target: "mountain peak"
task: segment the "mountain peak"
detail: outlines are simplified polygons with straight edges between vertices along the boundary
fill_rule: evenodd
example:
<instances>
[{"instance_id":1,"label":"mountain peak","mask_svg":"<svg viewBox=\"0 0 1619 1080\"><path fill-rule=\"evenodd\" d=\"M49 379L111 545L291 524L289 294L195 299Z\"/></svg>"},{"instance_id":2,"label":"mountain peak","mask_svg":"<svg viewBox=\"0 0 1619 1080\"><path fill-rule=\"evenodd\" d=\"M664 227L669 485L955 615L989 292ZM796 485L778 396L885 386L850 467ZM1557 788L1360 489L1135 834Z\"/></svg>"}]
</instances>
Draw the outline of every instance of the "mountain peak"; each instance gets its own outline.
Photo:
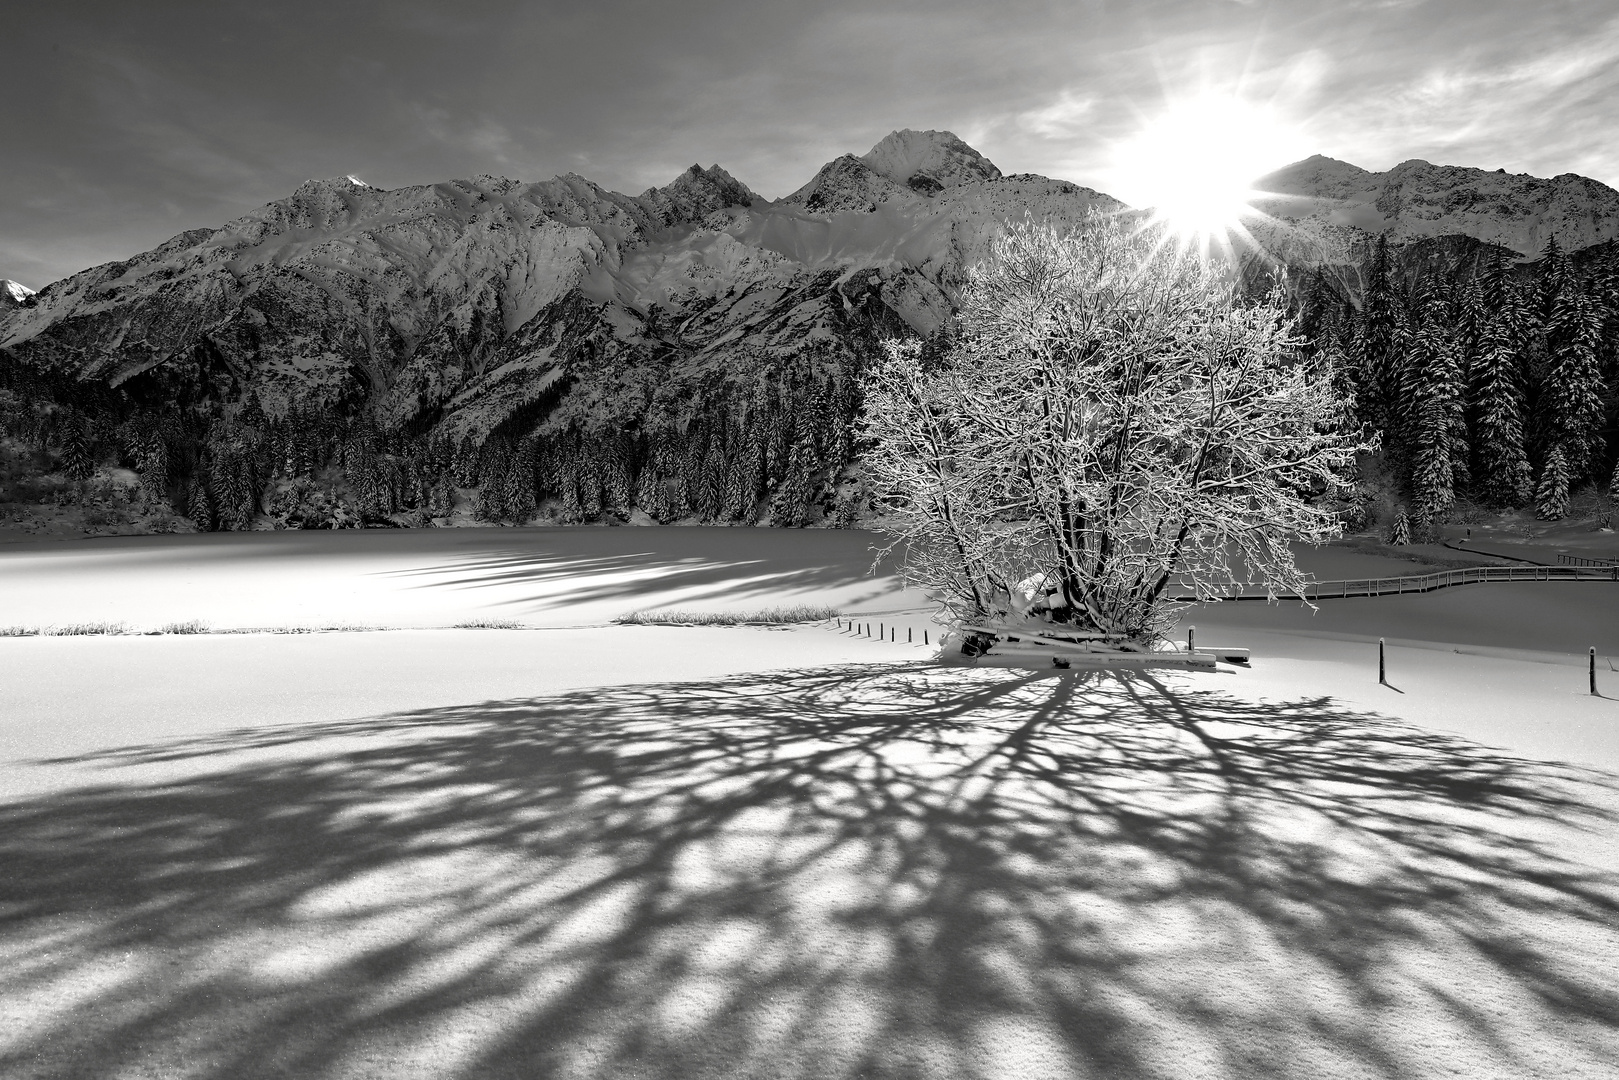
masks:
<instances>
[{"instance_id":1,"label":"mountain peak","mask_svg":"<svg viewBox=\"0 0 1619 1080\"><path fill-rule=\"evenodd\" d=\"M717 164L704 168L696 162L666 186L646 190L639 200L661 218L664 224L673 225L697 220L711 212L733 206L751 207L759 197Z\"/></svg>"},{"instance_id":2,"label":"mountain peak","mask_svg":"<svg viewBox=\"0 0 1619 1080\"><path fill-rule=\"evenodd\" d=\"M1255 190L1280 194L1316 194L1327 187L1348 190L1374 174L1356 165L1320 154L1316 154L1282 167L1254 181Z\"/></svg>"},{"instance_id":3,"label":"mountain peak","mask_svg":"<svg viewBox=\"0 0 1619 1080\"><path fill-rule=\"evenodd\" d=\"M901 129L890 133L859 160L875 173L896 183L930 195L947 187L1000 178L1002 174L994 164L950 131Z\"/></svg>"},{"instance_id":4,"label":"mountain peak","mask_svg":"<svg viewBox=\"0 0 1619 1080\"><path fill-rule=\"evenodd\" d=\"M36 291L10 279L0 279L0 304L21 304L30 296L34 295Z\"/></svg>"},{"instance_id":5,"label":"mountain peak","mask_svg":"<svg viewBox=\"0 0 1619 1080\"><path fill-rule=\"evenodd\" d=\"M351 174L323 179L309 179L303 182L295 192L326 189L335 189L380 190Z\"/></svg>"}]
</instances>

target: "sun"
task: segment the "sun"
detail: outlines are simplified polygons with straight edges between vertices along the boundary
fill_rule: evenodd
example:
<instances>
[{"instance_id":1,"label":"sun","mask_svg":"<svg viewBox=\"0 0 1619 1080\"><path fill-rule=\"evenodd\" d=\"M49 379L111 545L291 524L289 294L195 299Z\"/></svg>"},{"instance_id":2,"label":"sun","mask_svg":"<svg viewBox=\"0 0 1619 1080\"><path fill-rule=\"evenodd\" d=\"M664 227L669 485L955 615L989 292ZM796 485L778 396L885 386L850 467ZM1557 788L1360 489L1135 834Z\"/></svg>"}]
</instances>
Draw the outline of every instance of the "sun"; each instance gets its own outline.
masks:
<instances>
[{"instance_id":1,"label":"sun","mask_svg":"<svg viewBox=\"0 0 1619 1080\"><path fill-rule=\"evenodd\" d=\"M1228 95L1204 94L1167 105L1157 116L1148 118L1137 132L1115 147L1113 174L1118 195L1135 208L1150 209L1154 220L1166 223L1184 239L1207 247L1213 242L1225 247L1231 235L1246 235L1242 219L1254 216L1255 178L1305 155L1298 134L1271 109Z\"/></svg>"}]
</instances>

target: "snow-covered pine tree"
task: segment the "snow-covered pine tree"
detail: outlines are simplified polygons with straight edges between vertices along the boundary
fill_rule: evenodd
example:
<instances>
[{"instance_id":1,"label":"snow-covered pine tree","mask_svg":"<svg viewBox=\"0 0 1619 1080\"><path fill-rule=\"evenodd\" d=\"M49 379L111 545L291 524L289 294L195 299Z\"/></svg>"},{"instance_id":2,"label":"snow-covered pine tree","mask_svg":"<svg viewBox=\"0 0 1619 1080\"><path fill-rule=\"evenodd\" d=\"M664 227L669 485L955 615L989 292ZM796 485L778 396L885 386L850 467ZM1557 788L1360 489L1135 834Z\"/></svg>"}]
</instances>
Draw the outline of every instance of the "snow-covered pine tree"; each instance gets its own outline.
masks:
<instances>
[{"instance_id":1,"label":"snow-covered pine tree","mask_svg":"<svg viewBox=\"0 0 1619 1080\"><path fill-rule=\"evenodd\" d=\"M485 443L478 457L479 465L476 480L478 494L474 504L474 513L478 520L497 522L505 520L508 515L507 496L507 476L511 465L509 449L505 444L492 439Z\"/></svg>"},{"instance_id":2,"label":"snow-covered pine tree","mask_svg":"<svg viewBox=\"0 0 1619 1080\"><path fill-rule=\"evenodd\" d=\"M772 499L772 522L776 527L795 528L803 527L809 520L809 503L813 490L812 480L815 469L814 452L807 435L794 444L790 452L785 474Z\"/></svg>"},{"instance_id":3,"label":"snow-covered pine tree","mask_svg":"<svg viewBox=\"0 0 1619 1080\"><path fill-rule=\"evenodd\" d=\"M585 520L594 520L603 513L602 464L600 460L600 444L598 440L588 437L582 440L578 474L579 510Z\"/></svg>"},{"instance_id":4,"label":"snow-covered pine tree","mask_svg":"<svg viewBox=\"0 0 1619 1080\"><path fill-rule=\"evenodd\" d=\"M536 510L535 490L532 475L531 460L526 458L521 450L513 457L503 481L503 505L505 519L519 525L525 524L534 517Z\"/></svg>"},{"instance_id":5,"label":"snow-covered pine tree","mask_svg":"<svg viewBox=\"0 0 1619 1080\"><path fill-rule=\"evenodd\" d=\"M1600 361L1604 314L1583 281L1566 272L1559 275L1561 281L1549 295L1545 328L1546 371L1539 402L1543 411L1541 429L1565 454L1571 479L1585 478L1596 464L1601 447L1600 435L1606 411L1604 405L1605 390Z\"/></svg>"},{"instance_id":6,"label":"snow-covered pine tree","mask_svg":"<svg viewBox=\"0 0 1619 1080\"><path fill-rule=\"evenodd\" d=\"M1355 382L1360 392L1356 407L1358 417L1375 430L1389 432L1394 429L1396 408L1402 383L1401 360L1403 329L1402 307L1393 283L1391 262L1386 237L1379 236L1367 269L1361 307L1355 319L1351 356Z\"/></svg>"},{"instance_id":7,"label":"snow-covered pine tree","mask_svg":"<svg viewBox=\"0 0 1619 1080\"><path fill-rule=\"evenodd\" d=\"M214 501L214 516L222 529L246 529L253 521L254 506L253 487L248 472L248 462L241 443L233 440L217 447L209 467L209 493Z\"/></svg>"},{"instance_id":8,"label":"snow-covered pine tree","mask_svg":"<svg viewBox=\"0 0 1619 1080\"><path fill-rule=\"evenodd\" d=\"M170 477L170 460L168 444L159 427L154 424L146 424L138 432L135 459L142 487L155 498L160 498L165 493Z\"/></svg>"},{"instance_id":9,"label":"snow-covered pine tree","mask_svg":"<svg viewBox=\"0 0 1619 1080\"><path fill-rule=\"evenodd\" d=\"M229 491L231 520L233 528L240 530L248 530L257 512L257 495L258 489L248 446L238 444L233 447L229 457L230 467L225 480Z\"/></svg>"},{"instance_id":10,"label":"snow-covered pine tree","mask_svg":"<svg viewBox=\"0 0 1619 1080\"><path fill-rule=\"evenodd\" d=\"M671 468L668 474L667 497L667 519L673 521L690 516L693 512L690 494L689 472L687 459L688 455L680 451L672 451Z\"/></svg>"},{"instance_id":11,"label":"snow-covered pine tree","mask_svg":"<svg viewBox=\"0 0 1619 1080\"><path fill-rule=\"evenodd\" d=\"M1509 258L1503 250L1493 253L1484 271L1482 293L1490 313L1482 328L1470 382L1472 427L1470 440L1474 460L1473 479L1479 495L1489 504L1501 507L1522 506L1531 496L1531 475L1526 448L1525 413L1526 406L1525 367L1531 333L1531 316L1522 287L1511 277Z\"/></svg>"},{"instance_id":12,"label":"snow-covered pine tree","mask_svg":"<svg viewBox=\"0 0 1619 1080\"><path fill-rule=\"evenodd\" d=\"M1571 477L1566 458L1561 445L1553 445L1548 452L1535 493L1535 506L1536 516L1544 520L1559 520L1566 515Z\"/></svg>"},{"instance_id":13,"label":"snow-covered pine tree","mask_svg":"<svg viewBox=\"0 0 1619 1080\"><path fill-rule=\"evenodd\" d=\"M428 494L427 509L432 517L449 517L455 510L455 494L454 487L447 472L442 472L433 480Z\"/></svg>"},{"instance_id":14,"label":"snow-covered pine tree","mask_svg":"<svg viewBox=\"0 0 1619 1080\"><path fill-rule=\"evenodd\" d=\"M1389 543L1393 546L1405 546L1411 544L1412 534L1410 518L1406 506L1402 503L1397 508L1390 532Z\"/></svg>"},{"instance_id":15,"label":"snow-covered pine tree","mask_svg":"<svg viewBox=\"0 0 1619 1080\"><path fill-rule=\"evenodd\" d=\"M76 481L88 480L94 471L94 464L90 455L87 425L83 416L73 414L64 423L62 429L62 469L67 476Z\"/></svg>"},{"instance_id":16,"label":"snow-covered pine tree","mask_svg":"<svg viewBox=\"0 0 1619 1080\"><path fill-rule=\"evenodd\" d=\"M699 515L705 519L713 519L722 516L726 493L728 460L727 450L722 437L723 430L717 424L710 428L709 438L701 460L700 479L696 504Z\"/></svg>"},{"instance_id":17,"label":"snow-covered pine tree","mask_svg":"<svg viewBox=\"0 0 1619 1080\"><path fill-rule=\"evenodd\" d=\"M564 479L560 494L559 516L564 523L573 524L579 523L586 518L583 501L580 496L579 476L582 471L576 467L570 470Z\"/></svg>"},{"instance_id":18,"label":"snow-covered pine tree","mask_svg":"<svg viewBox=\"0 0 1619 1080\"><path fill-rule=\"evenodd\" d=\"M796 417L792 403L793 389L790 384L781 389L779 398L772 405L766 436L765 472L767 484L774 488L786 477L795 438Z\"/></svg>"},{"instance_id":19,"label":"snow-covered pine tree","mask_svg":"<svg viewBox=\"0 0 1619 1080\"><path fill-rule=\"evenodd\" d=\"M451 464L455 485L464 488L475 486L478 481L479 452L477 446L470 433L464 435L456 447Z\"/></svg>"},{"instance_id":20,"label":"snow-covered pine tree","mask_svg":"<svg viewBox=\"0 0 1619 1080\"><path fill-rule=\"evenodd\" d=\"M630 512L633 494L630 471L631 446L622 432L615 431L603 438L602 462L603 500L605 508L611 513L622 516Z\"/></svg>"},{"instance_id":21,"label":"snow-covered pine tree","mask_svg":"<svg viewBox=\"0 0 1619 1080\"><path fill-rule=\"evenodd\" d=\"M731 451L727 459L724 500L721 512L722 518L729 521L739 521L750 515L754 500L751 488L751 477L752 437L744 422L743 426L735 428L730 441Z\"/></svg>"},{"instance_id":22,"label":"snow-covered pine tree","mask_svg":"<svg viewBox=\"0 0 1619 1080\"><path fill-rule=\"evenodd\" d=\"M213 506L209 496L207 484L195 478L190 482L187 500L187 513L197 530L205 532L214 530L215 524Z\"/></svg>"},{"instance_id":23,"label":"snow-covered pine tree","mask_svg":"<svg viewBox=\"0 0 1619 1080\"><path fill-rule=\"evenodd\" d=\"M234 527L236 519L236 508L233 504L233 494L230 476L234 467L229 445L216 445L207 461L206 484L216 529L226 532Z\"/></svg>"},{"instance_id":24,"label":"snow-covered pine tree","mask_svg":"<svg viewBox=\"0 0 1619 1080\"><path fill-rule=\"evenodd\" d=\"M1424 536L1453 504L1457 487L1466 481L1466 447L1462 378L1456 341L1452 338L1451 309L1436 279L1430 279L1423 288L1413 331L1407 340L1405 366L1408 376L1402 411L1402 436L1408 449L1413 512Z\"/></svg>"},{"instance_id":25,"label":"snow-covered pine tree","mask_svg":"<svg viewBox=\"0 0 1619 1080\"><path fill-rule=\"evenodd\" d=\"M661 522L667 519L667 507L663 492L663 482L650 455L642 463L636 475L634 498L634 505L657 521Z\"/></svg>"},{"instance_id":26,"label":"snow-covered pine tree","mask_svg":"<svg viewBox=\"0 0 1619 1080\"><path fill-rule=\"evenodd\" d=\"M1485 335L1493 313L1489 298L1491 287L1487 270L1493 259L1488 255L1483 255L1475 262L1472 272L1463 277L1459 268L1449 286L1454 297L1454 339L1458 348L1463 373L1470 383L1474 365L1482 353Z\"/></svg>"}]
</instances>

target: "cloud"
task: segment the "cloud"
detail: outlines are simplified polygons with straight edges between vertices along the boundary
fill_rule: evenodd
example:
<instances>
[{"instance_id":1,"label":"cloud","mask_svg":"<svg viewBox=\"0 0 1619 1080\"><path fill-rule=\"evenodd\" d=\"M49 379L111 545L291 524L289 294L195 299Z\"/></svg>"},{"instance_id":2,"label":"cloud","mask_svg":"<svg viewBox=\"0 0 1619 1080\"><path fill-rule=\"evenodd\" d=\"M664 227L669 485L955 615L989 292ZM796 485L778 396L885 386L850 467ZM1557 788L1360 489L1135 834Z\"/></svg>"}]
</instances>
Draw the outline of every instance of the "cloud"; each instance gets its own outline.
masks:
<instances>
[{"instance_id":1,"label":"cloud","mask_svg":"<svg viewBox=\"0 0 1619 1080\"><path fill-rule=\"evenodd\" d=\"M1345 147L1367 146L1378 160L1361 163L1380 168L1407 158L1446 154L1450 163L1551 175L1572 170L1619 185L1619 147L1614 144L1615 101L1619 101L1619 17L1571 40L1538 42L1529 34L1513 48L1478 49L1428 66L1404 79L1391 79L1346 99L1318 134Z\"/></svg>"},{"instance_id":2,"label":"cloud","mask_svg":"<svg viewBox=\"0 0 1619 1080\"><path fill-rule=\"evenodd\" d=\"M1097 98L1093 95L1078 95L1073 90L1064 88L1050 103L1015 114L1015 122L1020 128L1033 134L1047 138L1055 138L1072 135L1079 123L1092 115L1097 105Z\"/></svg>"},{"instance_id":3,"label":"cloud","mask_svg":"<svg viewBox=\"0 0 1619 1080\"><path fill-rule=\"evenodd\" d=\"M354 173L386 187L489 172L532 180L575 169L606 187L631 192L666 183L694 161L719 163L767 198L794 190L837 154L863 152L895 127L955 130L1007 172L1038 172L1106 190L1114 152L1182 97L1227 93L1306 136L1305 148L1380 169L1412 156L1550 175L1571 170L1619 185L1614 101L1619 100L1619 22L1608 2L1526 6L1519 0L1290 0L1286 3L1194 0L1001 0L824 0L812 5L762 5L736 0L657 5L638 0L461 0L452 15L431 0L279 0L168 0L159 6L86 0L23 6L0 36L0 77L28 107L0 111L0 237L0 276L20 277L21 243L39 274L68 274L93 247L97 259L147 248L186 227L221 223L291 190L303 178Z\"/></svg>"}]
</instances>

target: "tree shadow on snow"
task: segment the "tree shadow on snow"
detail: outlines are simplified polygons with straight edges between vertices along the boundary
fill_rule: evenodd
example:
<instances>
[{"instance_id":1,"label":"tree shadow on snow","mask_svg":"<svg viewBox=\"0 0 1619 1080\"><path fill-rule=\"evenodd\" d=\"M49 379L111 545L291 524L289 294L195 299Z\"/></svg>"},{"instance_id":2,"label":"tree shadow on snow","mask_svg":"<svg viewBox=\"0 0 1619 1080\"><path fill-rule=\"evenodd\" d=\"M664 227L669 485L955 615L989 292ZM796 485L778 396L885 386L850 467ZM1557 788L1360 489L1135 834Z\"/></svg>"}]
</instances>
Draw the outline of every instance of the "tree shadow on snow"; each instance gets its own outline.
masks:
<instances>
[{"instance_id":1,"label":"tree shadow on snow","mask_svg":"<svg viewBox=\"0 0 1619 1080\"><path fill-rule=\"evenodd\" d=\"M682 604L778 596L784 592L827 589L867 583L875 596L896 585L892 578L898 563L891 559L882 566L887 581L872 575L871 534L852 530L819 530L775 531L721 527L590 528L558 539L553 534L567 530L535 530L530 544L481 549L420 569L383 572L383 576L414 581L413 588L471 590L514 586L531 588L532 594L506 603L544 608L618 599L626 601L679 592ZM589 544L587 550L572 550L582 538Z\"/></svg>"},{"instance_id":2,"label":"tree shadow on snow","mask_svg":"<svg viewBox=\"0 0 1619 1080\"><path fill-rule=\"evenodd\" d=\"M620 687L178 742L97 756L103 764L182 760L215 771L144 788L83 790L0 808L0 1012L16 1019L0 1043L0 1073L12 1079L126 1074L227 1078L328 1075L905 1077L1066 1076L1532 1075L1551 1052L1562 1075L1596 1074L1619 1044L1616 881L1563 855L1542 836L1579 820L1610 827L1603 776L1526 761L1316 700L1250 705L1153 675L862 666L752 675L713 682Z\"/></svg>"}]
</instances>

